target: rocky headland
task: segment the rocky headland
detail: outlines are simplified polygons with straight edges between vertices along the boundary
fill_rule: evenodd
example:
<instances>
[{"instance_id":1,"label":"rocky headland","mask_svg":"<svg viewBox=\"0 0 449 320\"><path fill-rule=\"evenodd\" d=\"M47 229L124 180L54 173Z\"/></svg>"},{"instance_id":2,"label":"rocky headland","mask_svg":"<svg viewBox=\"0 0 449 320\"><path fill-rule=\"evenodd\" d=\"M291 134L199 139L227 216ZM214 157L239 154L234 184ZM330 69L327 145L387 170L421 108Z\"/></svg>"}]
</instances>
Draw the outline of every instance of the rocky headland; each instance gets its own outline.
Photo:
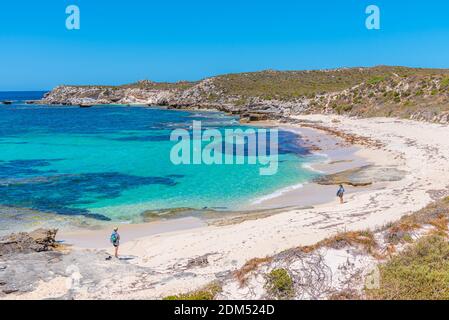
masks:
<instances>
[{"instance_id":1,"label":"rocky headland","mask_svg":"<svg viewBox=\"0 0 449 320\"><path fill-rule=\"evenodd\" d=\"M278 119L303 114L343 114L366 117L381 116L390 116L441 123L449 123L449 70L378 66L371 68L345 68L329 70L307 71L267 71L222 75L194 82L160 83L146 80L131 84L118 86L59 86L47 94L40 103L48 104L88 106L106 104L135 104L184 109L213 109L240 115L243 122L271 119Z\"/></svg>"}]
</instances>

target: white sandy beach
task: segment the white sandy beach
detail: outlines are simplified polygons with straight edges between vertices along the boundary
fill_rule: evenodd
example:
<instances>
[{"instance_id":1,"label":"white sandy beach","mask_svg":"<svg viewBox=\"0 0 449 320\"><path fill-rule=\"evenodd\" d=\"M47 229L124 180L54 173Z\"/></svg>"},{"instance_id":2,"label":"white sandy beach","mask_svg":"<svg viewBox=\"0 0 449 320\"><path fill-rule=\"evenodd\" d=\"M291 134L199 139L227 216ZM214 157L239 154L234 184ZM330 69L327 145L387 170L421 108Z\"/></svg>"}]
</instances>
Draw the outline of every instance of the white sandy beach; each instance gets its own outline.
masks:
<instances>
[{"instance_id":1,"label":"white sandy beach","mask_svg":"<svg viewBox=\"0 0 449 320\"><path fill-rule=\"evenodd\" d=\"M239 268L251 258L268 256L293 247L312 244L340 231L374 229L396 220L425 206L435 199L449 193L449 126L387 118L358 119L336 116L313 115L296 117L303 120L322 121L321 125L347 133L365 137L382 142L384 146L379 149L363 146L357 151L357 155L378 166L394 167L407 172L403 180L377 184L360 192L350 193L342 206L334 199L328 203L317 205L312 208L299 210L290 210L261 219L245 221L237 224L222 226L209 226L161 233L126 241L126 234L122 233L123 244L120 249L122 254L132 258L129 263L150 268L154 272L142 280L131 274L105 278L104 290L93 292L81 290L77 293L77 298L118 298L122 299L159 298L172 294L187 292L198 288L221 276ZM209 263L207 266L186 268L189 259L207 255ZM42 299L50 291L52 284L43 282L39 289L29 296L31 298L37 295ZM147 284L135 287L136 282L143 283ZM86 250L81 247L73 250ZM104 263L122 263L116 261ZM20 297L27 298L27 294Z\"/></svg>"}]
</instances>

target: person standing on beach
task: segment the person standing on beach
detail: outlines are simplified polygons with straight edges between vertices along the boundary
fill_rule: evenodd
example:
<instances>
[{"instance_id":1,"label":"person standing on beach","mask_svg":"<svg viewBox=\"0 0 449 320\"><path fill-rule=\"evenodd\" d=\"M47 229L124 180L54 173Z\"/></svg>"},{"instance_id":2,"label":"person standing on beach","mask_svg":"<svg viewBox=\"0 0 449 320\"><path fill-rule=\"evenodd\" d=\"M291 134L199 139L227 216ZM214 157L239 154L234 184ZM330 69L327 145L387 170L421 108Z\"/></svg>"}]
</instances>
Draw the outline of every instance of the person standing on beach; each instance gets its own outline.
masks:
<instances>
[{"instance_id":1,"label":"person standing on beach","mask_svg":"<svg viewBox=\"0 0 449 320\"><path fill-rule=\"evenodd\" d=\"M110 240L113 245L115 249L115 257L118 258L118 252L120 241L120 236L118 232L118 227L115 227L111 235Z\"/></svg>"},{"instance_id":2,"label":"person standing on beach","mask_svg":"<svg viewBox=\"0 0 449 320\"><path fill-rule=\"evenodd\" d=\"M344 196L345 190L342 184L341 185L340 183L339 188L337 192L337 195L340 199L340 203L343 204L344 202L343 198Z\"/></svg>"}]
</instances>

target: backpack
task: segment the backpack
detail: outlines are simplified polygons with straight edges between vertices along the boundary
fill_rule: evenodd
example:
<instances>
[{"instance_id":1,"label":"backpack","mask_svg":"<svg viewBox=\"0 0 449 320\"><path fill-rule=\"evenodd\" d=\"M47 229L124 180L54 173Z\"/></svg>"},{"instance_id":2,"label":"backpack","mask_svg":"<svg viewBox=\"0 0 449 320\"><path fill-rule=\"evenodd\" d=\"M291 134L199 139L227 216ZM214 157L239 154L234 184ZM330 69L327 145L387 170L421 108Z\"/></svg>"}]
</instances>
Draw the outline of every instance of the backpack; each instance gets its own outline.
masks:
<instances>
[{"instance_id":1,"label":"backpack","mask_svg":"<svg viewBox=\"0 0 449 320\"><path fill-rule=\"evenodd\" d=\"M117 232L116 234L115 232L111 234L110 240L112 243L116 243L117 241Z\"/></svg>"},{"instance_id":2,"label":"backpack","mask_svg":"<svg viewBox=\"0 0 449 320\"><path fill-rule=\"evenodd\" d=\"M343 189L340 188L337 192L337 196L339 197L342 196L344 192Z\"/></svg>"}]
</instances>

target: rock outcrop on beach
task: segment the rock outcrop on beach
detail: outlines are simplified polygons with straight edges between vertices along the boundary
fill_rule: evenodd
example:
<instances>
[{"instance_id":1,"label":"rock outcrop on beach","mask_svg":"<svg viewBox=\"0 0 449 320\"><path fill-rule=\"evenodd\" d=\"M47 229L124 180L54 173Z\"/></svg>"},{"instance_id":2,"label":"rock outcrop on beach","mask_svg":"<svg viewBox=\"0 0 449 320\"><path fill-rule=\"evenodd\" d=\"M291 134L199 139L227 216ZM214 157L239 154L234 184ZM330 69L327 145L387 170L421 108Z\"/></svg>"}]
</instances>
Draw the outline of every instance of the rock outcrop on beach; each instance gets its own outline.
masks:
<instances>
[{"instance_id":1,"label":"rock outcrop on beach","mask_svg":"<svg viewBox=\"0 0 449 320\"><path fill-rule=\"evenodd\" d=\"M315 113L334 114L344 114L367 117L376 116L395 116L405 118L443 123L449 123L449 69L424 69L380 66L371 68L345 68L330 70L308 71L269 71L222 75L196 82L160 83L145 80L133 84L118 86L59 86L45 96L41 103L65 105L133 104L161 106L183 109L214 109L240 115L244 122L288 117L294 115Z\"/></svg>"},{"instance_id":2,"label":"rock outcrop on beach","mask_svg":"<svg viewBox=\"0 0 449 320\"><path fill-rule=\"evenodd\" d=\"M153 270L133 265L129 262L135 258L130 256L119 259L110 259L107 252L99 250L74 250L58 245L55 239L57 230L45 229L39 229L28 233L24 232L11 234L0 238L0 300L15 295L19 298L24 294L31 294L30 298L38 298L42 295L56 299L73 299L75 293L79 293L80 287L88 285L91 292L108 291L114 292L114 286L120 287L119 283L134 279L136 286L138 282L146 286L145 280L148 276L156 274ZM111 297L115 295L111 292Z\"/></svg>"},{"instance_id":3,"label":"rock outcrop on beach","mask_svg":"<svg viewBox=\"0 0 449 320\"><path fill-rule=\"evenodd\" d=\"M384 182L399 181L405 177L406 173L394 167L385 167L379 166L367 165L359 168L350 169L333 174L325 175L319 177L314 181L318 184L323 185L335 185L337 186L341 184L357 187L368 186L374 183Z\"/></svg>"},{"instance_id":4,"label":"rock outcrop on beach","mask_svg":"<svg viewBox=\"0 0 449 320\"><path fill-rule=\"evenodd\" d=\"M29 233L25 232L15 233L0 238L0 298L4 295L8 295L13 293L30 291L34 289L33 284L37 284L38 280L50 272L46 266L63 253L54 251L57 245L55 238L57 233L57 229L38 229Z\"/></svg>"},{"instance_id":5,"label":"rock outcrop on beach","mask_svg":"<svg viewBox=\"0 0 449 320\"><path fill-rule=\"evenodd\" d=\"M56 246L56 242L55 238L57 233L57 229L38 229L34 231L29 233L24 232L18 233L14 233L10 235L0 238L0 256L6 255L10 255L20 253L24 253L39 252L48 251L52 249Z\"/></svg>"}]
</instances>

